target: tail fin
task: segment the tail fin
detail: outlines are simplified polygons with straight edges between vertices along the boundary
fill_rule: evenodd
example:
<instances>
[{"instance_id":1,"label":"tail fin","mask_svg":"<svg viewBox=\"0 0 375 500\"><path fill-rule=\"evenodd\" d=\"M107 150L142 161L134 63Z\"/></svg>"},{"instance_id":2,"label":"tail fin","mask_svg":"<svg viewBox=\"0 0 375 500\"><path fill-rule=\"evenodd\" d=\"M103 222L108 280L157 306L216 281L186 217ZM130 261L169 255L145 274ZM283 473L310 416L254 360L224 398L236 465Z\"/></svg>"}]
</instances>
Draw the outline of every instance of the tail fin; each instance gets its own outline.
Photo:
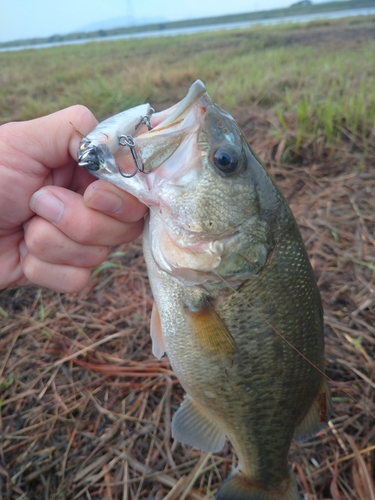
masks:
<instances>
[{"instance_id":1,"label":"tail fin","mask_svg":"<svg viewBox=\"0 0 375 500\"><path fill-rule=\"evenodd\" d=\"M291 474L289 476L278 489L264 489L254 484L251 484L243 473L238 468L233 471L223 483L215 496L215 500L298 500L299 498L295 481Z\"/></svg>"}]
</instances>

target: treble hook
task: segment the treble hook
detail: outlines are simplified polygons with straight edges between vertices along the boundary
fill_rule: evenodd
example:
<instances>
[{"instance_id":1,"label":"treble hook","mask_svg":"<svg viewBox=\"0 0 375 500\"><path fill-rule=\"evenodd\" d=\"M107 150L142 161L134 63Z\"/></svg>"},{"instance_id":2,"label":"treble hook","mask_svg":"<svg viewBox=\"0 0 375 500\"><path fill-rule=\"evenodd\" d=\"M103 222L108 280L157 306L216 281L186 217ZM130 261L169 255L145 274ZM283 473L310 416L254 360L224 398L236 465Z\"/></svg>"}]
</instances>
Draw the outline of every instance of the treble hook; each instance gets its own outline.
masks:
<instances>
[{"instance_id":1,"label":"treble hook","mask_svg":"<svg viewBox=\"0 0 375 500\"><path fill-rule=\"evenodd\" d=\"M117 165L120 175L126 178L130 178L135 176L138 171L148 174L150 172L145 172L143 162L139 158L135 148L135 143L133 137L130 135L122 135L118 138L119 140L119 145L129 147L136 167L135 171L131 174L124 174L119 165ZM149 131L153 129L150 120L152 114L156 111L150 107L150 113L142 117L141 118L140 122L136 125L135 130L137 130L142 124L146 125Z\"/></svg>"},{"instance_id":2,"label":"treble hook","mask_svg":"<svg viewBox=\"0 0 375 500\"><path fill-rule=\"evenodd\" d=\"M145 172L143 162L139 158L135 148L135 143L133 137L130 135L121 135L119 138L119 144L124 147L127 146L130 150L136 167L135 171L131 174L124 174L121 168L117 163L117 165L120 175L126 178L130 178L135 176L138 171L145 173L149 172Z\"/></svg>"}]
</instances>

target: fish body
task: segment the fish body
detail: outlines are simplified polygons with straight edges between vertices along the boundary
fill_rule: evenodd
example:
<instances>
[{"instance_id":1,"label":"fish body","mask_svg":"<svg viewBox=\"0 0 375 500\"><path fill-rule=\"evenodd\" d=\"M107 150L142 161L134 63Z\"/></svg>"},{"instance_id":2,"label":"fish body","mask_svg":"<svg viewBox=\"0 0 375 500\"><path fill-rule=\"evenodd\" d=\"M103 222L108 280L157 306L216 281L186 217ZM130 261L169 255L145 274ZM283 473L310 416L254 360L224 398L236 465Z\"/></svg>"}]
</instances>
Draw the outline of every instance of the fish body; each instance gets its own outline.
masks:
<instances>
[{"instance_id":1,"label":"fish body","mask_svg":"<svg viewBox=\"0 0 375 500\"><path fill-rule=\"evenodd\" d=\"M114 171L98 171L101 176L130 192L150 206L144 237L144 252L155 302L151 320L151 333L154 353L159 357L166 351L177 377L187 393L172 422L172 434L174 438L203 450L215 452L221 450L227 435L238 455L238 466L219 488L215 500L298 500L297 488L288 466L287 457L292 438L302 439L312 435L324 424L330 403L323 365L324 348L321 300L305 248L294 218L285 200L259 160L249 146L233 118L211 101L202 83L198 81L191 88L185 100L171 111L153 115L151 122L154 129L135 138L136 147L148 174L140 172L130 179L123 179Z\"/></svg>"}]
</instances>

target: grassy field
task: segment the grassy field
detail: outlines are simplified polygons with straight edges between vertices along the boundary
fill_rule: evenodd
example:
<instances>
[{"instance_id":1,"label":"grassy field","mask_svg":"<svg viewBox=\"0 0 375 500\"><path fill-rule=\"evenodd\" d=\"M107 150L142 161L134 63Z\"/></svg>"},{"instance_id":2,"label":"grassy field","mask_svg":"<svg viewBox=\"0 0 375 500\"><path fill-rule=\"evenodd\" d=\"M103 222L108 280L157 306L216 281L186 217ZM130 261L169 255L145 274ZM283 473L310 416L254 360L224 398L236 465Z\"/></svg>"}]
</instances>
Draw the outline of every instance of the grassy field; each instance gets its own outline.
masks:
<instances>
[{"instance_id":1,"label":"grassy field","mask_svg":"<svg viewBox=\"0 0 375 500\"><path fill-rule=\"evenodd\" d=\"M147 100L159 111L181 99L194 79L202 78L214 100L236 118L252 146L277 180L295 215L308 250L322 296L325 312L327 372L334 402L333 415L329 427L304 444L293 443L290 458L302 497L307 500L366 500L375 498L375 388L375 17L363 18L251 29L155 39L92 43L47 49L0 53L0 122L29 119L78 103L87 105L100 119ZM139 241L114 250L107 263L94 271L90 285L81 294L63 295L36 288L0 291L0 432L0 499L90 499L209 500L237 460L229 442L221 454L206 454L170 441L170 419L184 394L164 358L159 362L151 356L148 326L152 302Z\"/></svg>"},{"instance_id":2,"label":"grassy field","mask_svg":"<svg viewBox=\"0 0 375 500\"><path fill-rule=\"evenodd\" d=\"M354 18L347 22L342 21L273 27L260 27L247 30L163 38L94 43L39 50L0 53L0 118L2 122L32 118L77 103L85 104L97 115L99 119L130 106L150 100L156 107L162 107L181 98L192 81L199 78L205 82L212 97L231 113L250 107L259 106L275 113L280 134L288 136L288 124L292 118L297 150L302 142L321 139L336 143L342 139L342 127L347 127L354 136L359 133L364 142L375 123L375 94L373 57L375 42L375 18Z\"/></svg>"}]
</instances>

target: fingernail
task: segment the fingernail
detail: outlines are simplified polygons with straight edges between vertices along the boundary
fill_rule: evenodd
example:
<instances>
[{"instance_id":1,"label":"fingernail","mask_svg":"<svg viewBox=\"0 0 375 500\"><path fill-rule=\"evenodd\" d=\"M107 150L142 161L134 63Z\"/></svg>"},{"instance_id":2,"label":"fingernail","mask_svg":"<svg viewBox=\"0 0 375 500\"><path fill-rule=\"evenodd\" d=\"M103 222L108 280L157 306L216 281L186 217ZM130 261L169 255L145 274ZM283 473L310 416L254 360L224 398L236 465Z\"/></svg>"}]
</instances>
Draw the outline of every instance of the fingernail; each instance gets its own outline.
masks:
<instances>
[{"instance_id":1,"label":"fingernail","mask_svg":"<svg viewBox=\"0 0 375 500\"><path fill-rule=\"evenodd\" d=\"M52 223L57 224L60 220L63 214L65 206L63 203L48 191L42 188L38 192L34 193L30 200L30 208L36 213L40 216L44 218Z\"/></svg>"},{"instance_id":2,"label":"fingernail","mask_svg":"<svg viewBox=\"0 0 375 500\"><path fill-rule=\"evenodd\" d=\"M108 214L112 214L117 213L121 211L123 207L123 202L121 198L114 194L103 190L96 192L89 201L89 205L90 207Z\"/></svg>"},{"instance_id":3,"label":"fingernail","mask_svg":"<svg viewBox=\"0 0 375 500\"><path fill-rule=\"evenodd\" d=\"M19 244L19 250L22 260L28 252L27 246L26 245L25 240L21 240L21 242Z\"/></svg>"}]
</instances>

